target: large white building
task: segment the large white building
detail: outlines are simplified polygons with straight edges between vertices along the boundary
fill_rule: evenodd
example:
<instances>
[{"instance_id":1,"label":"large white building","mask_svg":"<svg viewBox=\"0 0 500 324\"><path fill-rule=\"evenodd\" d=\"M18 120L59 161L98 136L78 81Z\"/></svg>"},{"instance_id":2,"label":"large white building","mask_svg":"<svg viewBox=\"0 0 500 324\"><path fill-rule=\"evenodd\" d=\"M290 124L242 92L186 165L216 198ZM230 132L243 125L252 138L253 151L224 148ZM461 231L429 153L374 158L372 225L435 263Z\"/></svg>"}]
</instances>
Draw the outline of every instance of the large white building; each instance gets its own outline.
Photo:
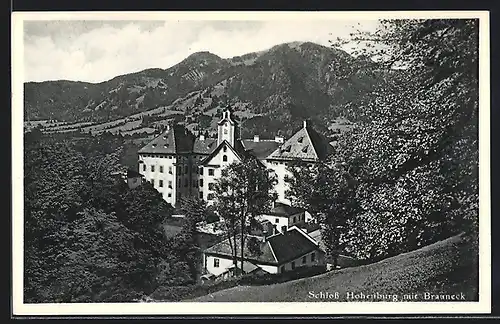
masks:
<instances>
[{"instance_id":1,"label":"large white building","mask_svg":"<svg viewBox=\"0 0 500 324\"><path fill-rule=\"evenodd\" d=\"M205 200L210 205L214 200L213 186L217 178L221 176L221 170L231 163L241 161L246 154L250 154L259 159L262 163L275 172L278 181L275 188L278 195L278 201L287 204L291 203L285 193L288 188L285 178L289 172L285 169L289 163L297 159L312 163L322 160L332 151L332 147L324 137L314 130L308 122L304 121L303 127L286 141L280 137L269 140L260 139L258 135L251 139L241 139L238 123L232 118L230 110L226 110L218 124L217 138L196 137L182 126L177 125L170 127L163 133L138 151L139 159L139 172L162 194L165 201L175 206L179 203L180 198L188 196L196 196Z\"/></svg>"}]
</instances>

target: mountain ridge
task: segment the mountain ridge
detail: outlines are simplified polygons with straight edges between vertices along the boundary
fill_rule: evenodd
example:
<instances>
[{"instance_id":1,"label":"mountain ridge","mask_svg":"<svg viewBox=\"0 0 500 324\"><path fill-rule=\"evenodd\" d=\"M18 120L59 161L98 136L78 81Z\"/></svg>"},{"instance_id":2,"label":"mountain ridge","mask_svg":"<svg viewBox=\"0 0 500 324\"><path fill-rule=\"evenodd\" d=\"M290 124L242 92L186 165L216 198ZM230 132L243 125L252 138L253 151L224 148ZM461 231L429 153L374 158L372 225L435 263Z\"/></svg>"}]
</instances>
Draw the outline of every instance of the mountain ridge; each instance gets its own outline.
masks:
<instances>
[{"instance_id":1,"label":"mountain ridge","mask_svg":"<svg viewBox=\"0 0 500 324\"><path fill-rule=\"evenodd\" d=\"M286 125L295 126L304 118L316 119L319 124L338 115L338 108L356 96L371 90L381 79L379 75L364 73L356 67L360 62L346 52L310 42L291 42L276 45L266 50L224 59L208 51L192 53L183 60L169 68L152 68L117 76L107 81L97 83L63 80L25 83L25 119L53 119L70 122L104 122L163 107L183 113L185 118L182 122L194 125L200 122L199 118L215 117L217 110L229 104L249 116L246 122L250 132L260 127L271 132Z\"/></svg>"}]
</instances>

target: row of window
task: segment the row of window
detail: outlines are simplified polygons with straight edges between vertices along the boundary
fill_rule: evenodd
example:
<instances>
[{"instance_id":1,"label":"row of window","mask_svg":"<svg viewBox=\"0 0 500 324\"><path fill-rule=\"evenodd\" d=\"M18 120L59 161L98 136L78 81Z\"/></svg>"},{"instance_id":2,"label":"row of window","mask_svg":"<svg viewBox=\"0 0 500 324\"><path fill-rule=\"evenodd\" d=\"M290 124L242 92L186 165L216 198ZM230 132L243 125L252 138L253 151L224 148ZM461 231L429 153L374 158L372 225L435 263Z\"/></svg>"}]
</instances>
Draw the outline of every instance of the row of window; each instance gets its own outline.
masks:
<instances>
[{"instance_id":1,"label":"row of window","mask_svg":"<svg viewBox=\"0 0 500 324\"><path fill-rule=\"evenodd\" d=\"M220 265L220 259L216 258L214 258L213 268L218 268ZM314 262L315 260L315 253L313 252L310 256L311 262ZM302 264L306 264L307 262L307 256L303 256L302 260ZM294 260L291 264L291 268L294 269L295 269L296 265ZM283 265L280 270L281 273L285 272L285 266Z\"/></svg>"},{"instance_id":2,"label":"row of window","mask_svg":"<svg viewBox=\"0 0 500 324\"><path fill-rule=\"evenodd\" d=\"M210 176L214 176L215 172L214 168L209 168L208 171L208 175ZM183 170L181 166L177 166L177 175L181 175ZM184 174L188 174L189 170L188 166L184 166ZM159 168L159 173L164 173L164 167L160 165ZM172 166L168 166L168 173L172 175L173 168L172 170ZM150 170L151 172L155 172L155 165L150 165ZM148 170L146 164L143 164L143 168L142 166L143 171L144 171ZM199 168L199 174L203 176L203 168Z\"/></svg>"}]
</instances>

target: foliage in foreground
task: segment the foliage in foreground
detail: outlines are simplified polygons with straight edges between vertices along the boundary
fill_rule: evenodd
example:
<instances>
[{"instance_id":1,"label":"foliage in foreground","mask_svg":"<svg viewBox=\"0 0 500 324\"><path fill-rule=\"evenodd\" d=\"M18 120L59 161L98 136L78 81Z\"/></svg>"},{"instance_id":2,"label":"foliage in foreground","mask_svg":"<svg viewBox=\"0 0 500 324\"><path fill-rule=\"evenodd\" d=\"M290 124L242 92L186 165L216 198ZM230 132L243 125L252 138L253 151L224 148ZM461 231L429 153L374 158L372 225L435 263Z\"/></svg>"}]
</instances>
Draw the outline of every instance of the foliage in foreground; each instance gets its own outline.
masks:
<instances>
[{"instance_id":1,"label":"foliage in foreground","mask_svg":"<svg viewBox=\"0 0 500 324\"><path fill-rule=\"evenodd\" d=\"M308 208L315 208L322 224L325 239L328 245L345 249L360 258L375 259L412 250L462 231L478 233L478 111L478 20L447 19L443 20L395 20L383 21L380 29L374 33L361 33L354 35L353 40L367 46L362 54L368 57L378 57L378 64L370 63L372 69L392 69L394 77L381 84L367 96L362 96L344 107L344 116L357 124L351 131L340 135L331 160L312 168L298 166L291 170L295 177L291 182L291 194L295 203Z\"/></svg>"},{"instance_id":2,"label":"foliage in foreground","mask_svg":"<svg viewBox=\"0 0 500 324\"><path fill-rule=\"evenodd\" d=\"M102 138L86 139L79 141L57 140L28 135L25 140L24 175L24 196L25 200L24 215L25 228L24 235L24 294L25 302L79 302L128 301L153 291L160 285L175 285L192 284L194 279L188 263L182 256L183 238L166 240L160 225L165 217L171 215L172 209L163 200L158 192L149 184L130 190L123 181L113 179L111 174L118 165L121 146L113 141L107 141Z\"/></svg>"}]
</instances>

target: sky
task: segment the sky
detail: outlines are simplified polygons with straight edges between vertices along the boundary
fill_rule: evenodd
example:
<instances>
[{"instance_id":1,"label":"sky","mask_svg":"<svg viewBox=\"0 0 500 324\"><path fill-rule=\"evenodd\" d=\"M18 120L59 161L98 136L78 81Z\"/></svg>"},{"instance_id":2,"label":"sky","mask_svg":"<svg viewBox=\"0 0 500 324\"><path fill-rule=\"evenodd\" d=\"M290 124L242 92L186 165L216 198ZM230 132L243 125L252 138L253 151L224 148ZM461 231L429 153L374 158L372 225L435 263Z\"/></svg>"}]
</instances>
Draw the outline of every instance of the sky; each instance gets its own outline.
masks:
<instances>
[{"instance_id":1,"label":"sky","mask_svg":"<svg viewBox=\"0 0 500 324\"><path fill-rule=\"evenodd\" d=\"M100 82L108 80L116 76L139 71L149 68L168 68L178 63L192 53L200 51L208 51L223 58L227 58L270 48L278 44L295 41L309 41L327 46L338 37L348 37L355 29L368 30L376 30L377 20L352 21L348 20L316 19L314 20L230 20L226 21L218 20L178 20L126 21L68 20L24 21L24 75L25 81L67 80L93 82Z\"/></svg>"}]
</instances>

